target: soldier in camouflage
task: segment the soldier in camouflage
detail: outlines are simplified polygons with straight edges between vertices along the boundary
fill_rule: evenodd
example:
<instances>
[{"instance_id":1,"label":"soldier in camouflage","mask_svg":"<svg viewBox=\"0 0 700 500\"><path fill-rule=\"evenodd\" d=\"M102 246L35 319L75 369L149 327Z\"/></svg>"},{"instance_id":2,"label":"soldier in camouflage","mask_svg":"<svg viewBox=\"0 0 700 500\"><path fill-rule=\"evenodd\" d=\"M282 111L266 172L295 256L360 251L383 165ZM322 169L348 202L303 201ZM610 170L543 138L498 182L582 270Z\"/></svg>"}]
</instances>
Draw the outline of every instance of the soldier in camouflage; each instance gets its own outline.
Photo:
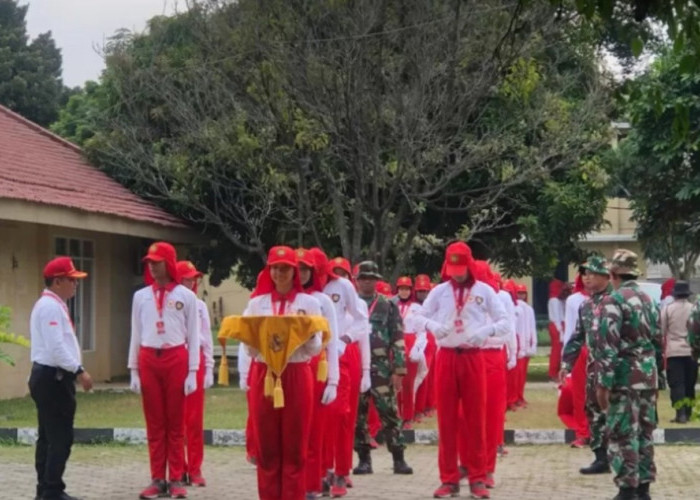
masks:
<instances>
[{"instance_id":1,"label":"soldier in camouflage","mask_svg":"<svg viewBox=\"0 0 700 500\"><path fill-rule=\"evenodd\" d=\"M596 308L601 302L612 290L609 280L609 274L606 260L599 256L591 256L580 268L586 276L587 291L590 295L580 307L578 321L574 332L564 348L560 378L562 383L567 375L571 373L582 351L587 351L586 368L586 398L585 409L590 429L590 446L595 455L595 460L591 465L580 469L581 474L597 474L611 472L607 456L607 437L605 431L605 412L600 408L596 396L596 374L592 357L593 345L595 341L593 327Z\"/></svg>"},{"instance_id":2,"label":"soldier in camouflage","mask_svg":"<svg viewBox=\"0 0 700 500\"><path fill-rule=\"evenodd\" d=\"M371 327L370 341L371 349L371 387L369 391L361 394L355 436L355 448L359 457L359 465L352 471L356 474L365 474L372 473L370 450L370 437L367 422L370 399L372 399L380 417L383 433L387 446L393 457L393 469L395 474L412 474L412 468L407 465L404 459L405 446L401 430L402 426L398 413L396 394L401 388L402 380L406 373L405 352L402 321L397 305L376 292L377 281L381 279L376 263L368 260L359 264L357 278L358 288L360 297L367 302Z\"/></svg>"},{"instance_id":3,"label":"soldier in camouflage","mask_svg":"<svg viewBox=\"0 0 700 500\"><path fill-rule=\"evenodd\" d=\"M659 383L659 367L662 363L662 338L658 323L657 309L650 297L641 291L636 281L639 274L637 266L637 255L627 249L616 250L609 267L612 285L616 289L600 302L594 319L592 353L596 375L596 396L601 409L607 411L606 420L609 442L608 456L615 474L614 480L619 489L616 500L633 499L650 499L649 486L655 480L656 468L654 461L653 432L657 424L656 400Z\"/></svg>"}]
</instances>

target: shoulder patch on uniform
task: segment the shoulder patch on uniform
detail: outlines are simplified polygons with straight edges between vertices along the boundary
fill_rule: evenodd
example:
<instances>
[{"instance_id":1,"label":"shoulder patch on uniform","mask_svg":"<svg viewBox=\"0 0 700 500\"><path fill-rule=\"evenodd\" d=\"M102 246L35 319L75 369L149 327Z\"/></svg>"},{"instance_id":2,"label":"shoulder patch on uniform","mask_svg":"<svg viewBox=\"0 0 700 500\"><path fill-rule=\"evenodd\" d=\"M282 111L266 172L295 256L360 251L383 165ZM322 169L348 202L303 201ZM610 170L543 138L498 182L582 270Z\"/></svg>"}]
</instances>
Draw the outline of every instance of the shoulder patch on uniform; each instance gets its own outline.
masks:
<instances>
[{"instance_id":1,"label":"shoulder patch on uniform","mask_svg":"<svg viewBox=\"0 0 700 500\"><path fill-rule=\"evenodd\" d=\"M334 303L338 303L340 300L340 295L336 293L335 293L331 295L331 298Z\"/></svg>"},{"instance_id":2,"label":"shoulder patch on uniform","mask_svg":"<svg viewBox=\"0 0 700 500\"><path fill-rule=\"evenodd\" d=\"M178 310L182 310L184 307L184 303L180 301L177 301L175 304L175 308Z\"/></svg>"},{"instance_id":3,"label":"shoulder patch on uniform","mask_svg":"<svg viewBox=\"0 0 700 500\"><path fill-rule=\"evenodd\" d=\"M302 309L298 309L296 312L296 314L301 315L307 315L307 314L306 310Z\"/></svg>"}]
</instances>

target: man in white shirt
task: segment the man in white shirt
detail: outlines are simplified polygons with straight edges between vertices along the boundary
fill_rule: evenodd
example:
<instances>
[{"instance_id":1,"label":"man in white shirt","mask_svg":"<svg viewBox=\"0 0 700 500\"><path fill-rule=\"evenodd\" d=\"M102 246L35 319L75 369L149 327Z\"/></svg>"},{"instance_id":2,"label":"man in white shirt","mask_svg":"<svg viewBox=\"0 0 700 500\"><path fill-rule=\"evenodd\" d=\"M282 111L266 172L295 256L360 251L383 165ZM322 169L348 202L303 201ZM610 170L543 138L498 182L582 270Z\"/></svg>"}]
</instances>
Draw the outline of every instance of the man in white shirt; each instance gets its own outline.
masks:
<instances>
[{"instance_id":1,"label":"man in white shirt","mask_svg":"<svg viewBox=\"0 0 700 500\"><path fill-rule=\"evenodd\" d=\"M524 393L526 382L529 363L529 359L536 354L537 346L537 337L536 322L534 310L527 302L528 296L527 287L521 284L516 287L518 299L517 309L518 323L517 333L519 337L520 351L518 357L518 368L519 372L518 395L516 406L521 407L526 406L527 402L524 397Z\"/></svg>"},{"instance_id":2,"label":"man in white shirt","mask_svg":"<svg viewBox=\"0 0 700 500\"><path fill-rule=\"evenodd\" d=\"M134 294L132 309L132 323L128 367L131 371L131 390L141 394L148 440L151 477L151 484L141 492L140 498L149 499L165 495L175 498L186 498L187 492L181 480L184 472L184 430L185 398L197 389L197 373L200 361L200 324L195 293L178 283L176 250L169 243L158 242L151 245L144 260L145 264L144 276L147 286ZM169 483L165 483L167 467Z\"/></svg>"},{"instance_id":3,"label":"man in white shirt","mask_svg":"<svg viewBox=\"0 0 700 500\"><path fill-rule=\"evenodd\" d=\"M471 495L476 498L490 498L485 483L487 473L485 420L486 396L485 366L481 349L489 337L506 337L510 331L509 320L499 298L490 286L475 279L474 262L470 248L463 242L456 242L448 246L442 274L444 282L433 289L425 301L420 312L423 319L423 328L430 330L435 334L439 348L435 365L438 413L439 449L439 464L441 485L434 493L435 498L446 498L459 495L458 443L455 438L457 427L460 423L459 410L461 405L466 426L465 432L470 443L467 467Z\"/></svg>"},{"instance_id":4,"label":"man in white shirt","mask_svg":"<svg viewBox=\"0 0 700 500\"><path fill-rule=\"evenodd\" d=\"M65 493L65 484L62 478L72 447L74 417L76 408L75 381L79 382L85 391L92 389L92 380L81 364L81 352L66 302L75 295L79 280L87 277L86 273L76 270L70 257L59 257L46 264L43 273L46 287L33 309L30 318L31 352L32 369L29 381L30 394L36 405L38 416L38 437L36 445L35 464L37 475L36 499L78 500Z\"/></svg>"}]
</instances>

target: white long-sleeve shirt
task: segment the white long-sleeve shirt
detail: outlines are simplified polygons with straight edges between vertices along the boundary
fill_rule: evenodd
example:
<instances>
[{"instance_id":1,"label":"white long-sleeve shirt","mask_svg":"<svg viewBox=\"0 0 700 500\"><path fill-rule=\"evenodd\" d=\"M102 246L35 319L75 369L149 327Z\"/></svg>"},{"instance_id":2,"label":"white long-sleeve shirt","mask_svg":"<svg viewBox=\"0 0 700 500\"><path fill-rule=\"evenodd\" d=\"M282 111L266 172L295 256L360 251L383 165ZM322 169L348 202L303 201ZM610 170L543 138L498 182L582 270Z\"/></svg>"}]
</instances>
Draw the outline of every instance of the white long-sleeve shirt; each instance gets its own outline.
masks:
<instances>
[{"instance_id":1,"label":"white long-sleeve shirt","mask_svg":"<svg viewBox=\"0 0 700 500\"><path fill-rule=\"evenodd\" d=\"M564 337L561 342L564 348L576 329L579 315L579 309L582 303L586 300L587 296L580 292L576 292L567 297L565 305L565 314Z\"/></svg>"},{"instance_id":2,"label":"white long-sleeve shirt","mask_svg":"<svg viewBox=\"0 0 700 500\"><path fill-rule=\"evenodd\" d=\"M322 315L321 307L318 301L310 295L303 293L297 293L294 300L285 304L284 315ZM314 335L297 349L288 359L288 363L298 363L307 362L321 351L322 345L321 333L317 331ZM272 316L278 313L277 309L273 308L272 298L271 294L264 294L251 299L243 313L243 316ZM263 361L257 350L249 346L246 346L249 356L254 357L259 361Z\"/></svg>"},{"instance_id":3,"label":"white long-sleeve shirt","mask_svg":"<svg viewBox=\"0 0 700 500\"><path fill-rule=\"evenodd\" d=\"M436 333L438 326L445 326L451 330L445 337L436 340L439 347L450 348L459 347L468 343L470 336L488 330L488 336L507 337L509 330L509 320L501 301L490 286L480 281L475 281L471 287L464 290L464 306L459 314L455 296L458 292L454 288L450 281L437 285L429 294L423 304L419 313L421 329L428 329ZM455 331L455 323L460 320L465 330L461 334Z\"/></svg>"},{"instance_id":4,"label":"white long-sleeve shirt","mask_svg":"<svg viewBox=\"0 0 700 500\"><path fill-rule=\"evenodd\" d=\"M165 291L162 314L158 313L156 298L156 291L153 286L147 286L137 291L134 295L132 305L131 337L128 362L128 369L138 369L138 355L140 347L146 347L160 349L170 348L184 345L188 345L189 371L195 371L199 368L200 340L200 320L197 303L197 297L191 290L181 285L177 285L170 291ZM162 329L157 325L163 323Z\"/></svg>"},{"instance_id":5,"label":"white long-sleeve shirt","mask_svg":"<svg viewBox=\"0 0 700 500\"><path fill-rule=\"evenodd\" d=\"M337 385L339 381L338 347L337 343L340 342L338 324L335 307L330 298L324 293L315 291L311 294L319 303L321 310L323 316L328 320L331 338L326 347L326 358L328 366L328 373L327 384Z\"/></svg>"},{"instance_id":6,"label":"white long-sleeve shirt","mask_svg":"<svg viewBox=\"0 0 700 500\"><path fill-rule=\"evenodd\" d=\"M416 334L416 340L417 342L426 337L427 333L425 329L421 327L421 317L420 319L421 304L414 302L402 302L400 299L396 298L395 303L397 306L401 315L404 328L404 335L409 334Z\"/></svg>"},{"instance_id":7,"label":"white long-sleeve shirt","mask_svg":"<svg viewBox=\"0 0 700 500\"><path fill-rule=\"evenodd\" d=\"M211 325L210 318L207 306L202 300L198 299L197 302L197 307L200 324L200 346L204 355L205 368L208 370L213 370L215 364L213 354L213 342L211 334Z\"/></svg>"},{"instance_id":8,"label":"white long-sleeve shirt","mask_svg":"<svg viewBox=\"0 0 700 500\"><path fill-rule=\"evenodd\" d=\"M518 319L517 332L520 343L520 357L530 357L536 355L537 343L537 334L534 310L527 302L519 300L516 308L516 312Z\"/></svg>"},{"instance_id":9,"label":"white long-sleeve shirt","mask_svg":"<svg viewBox=\"0 0 700 500\"><path fill-rule=\"evenodd\" d=\"M508 358L514 358L517 354L517 344L515 330L515 323L516 319L515 314L515 306L509 293L502 290L497 293L497 297L501 302L508 318L508 335L501 337L489 337L483 347L489 349L500 349L505 345L508 351Z\"/></svg>"},{"instance_id":10,"label":"white long-sleeve shirt","mask_svg":"<svg viewBox=\"0 0 700 500\"><path fill-rule=\"evenodd\" d=\"M60 368L71 373L75 373L81 364L81 352L68 309L66 302L47 288L33 307L30 318L30 326L31 348L30 353L31 361L48 366Z\"/></svg>"},{"instance_id":11,"label":"white long-sleeve shirt","mask_svg":"<svg viewBox=\"0 0 700 500\"><path fill-rule=\"evenodd\" d=\"M556 297L551 297L548 302L548 320L555 325L557 330L559 333L560 340L564 338L565 332L564 333L565 311L565 302Z\"/></svg>"},{"instance_id":12,"label":"white long-sleeve shirt","mask_svg":"<svg viewBox=\"0 0 700 500\"><path fill-rule=\"evenodd\" d=\"M369 321L367 308L360 305L363 301L359 299L355 288L351 282L344 278L337 278L329 281L324 288L323 292L330 298L335 307L336 313L336 318L338 318L340 337L344 335L348 335L352 341L357 341L360 337L353 337L355 333L364 331L369 324Z\"/></svg>"}]
</instances>

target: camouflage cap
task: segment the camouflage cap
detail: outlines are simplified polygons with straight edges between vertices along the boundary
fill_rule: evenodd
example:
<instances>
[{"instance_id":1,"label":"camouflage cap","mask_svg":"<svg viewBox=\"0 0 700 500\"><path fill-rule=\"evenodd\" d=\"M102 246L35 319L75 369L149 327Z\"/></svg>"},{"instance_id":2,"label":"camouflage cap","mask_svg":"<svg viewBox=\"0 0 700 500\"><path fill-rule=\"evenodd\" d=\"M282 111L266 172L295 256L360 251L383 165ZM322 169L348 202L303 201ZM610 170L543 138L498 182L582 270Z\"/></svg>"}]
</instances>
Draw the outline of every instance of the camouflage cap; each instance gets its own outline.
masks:
<instances>
[{"instance_id":1,"label":"camouflage cap","mask_svg":"<svg viewBox=\"0 0 700 500\"><path fill-rule=\"evenodd\" d=\"M362 261L358 266L357 279L368 278L373 278L378 280L382 279L378 266L375 262L371 261Z\"/></svg>"},{"instance_id":2,"label":"camouflage cap","mask_svg":"<svg viewBox=\"0 0 700 500\"><path fill-rule=\"evenodd\" d=\"M636 253L626 249L617 249L614 253L613 257L608 267L609 271L618 274L626 274L635 276L639 276L640 273L638 267L638 257Z\"/></svg>"},{"instance_id":3,"label":"camouflage cap","mask_svg":"<svg viewBox=\"0 0 700 500\"><path fill-rule=\"evenodd\" d=\"M607 260L601 256L593 255L588 258L586 262L585 262L580 266L583 270L587 270L595 274L605 275L609 275Z\"/></svg>"}]
</instances>

